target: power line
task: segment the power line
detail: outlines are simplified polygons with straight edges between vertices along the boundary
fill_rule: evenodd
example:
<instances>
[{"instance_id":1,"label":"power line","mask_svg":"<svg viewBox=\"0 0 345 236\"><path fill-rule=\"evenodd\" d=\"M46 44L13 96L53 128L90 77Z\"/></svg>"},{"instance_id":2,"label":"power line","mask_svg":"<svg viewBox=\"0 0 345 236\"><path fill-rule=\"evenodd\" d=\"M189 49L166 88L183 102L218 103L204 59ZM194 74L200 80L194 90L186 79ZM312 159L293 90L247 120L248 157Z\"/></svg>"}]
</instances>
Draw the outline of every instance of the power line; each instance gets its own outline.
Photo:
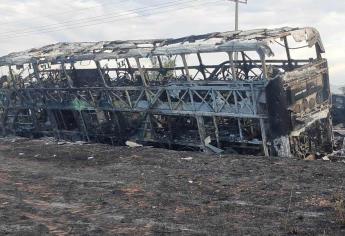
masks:
<instances>
[{"instance_id":1,"label":"power line","mask_svg":"<svg viewBox=\"0 0 345 236\"><path fill-rule=\"evenodd\" d=\"M103 22L95 23L96 22L90 20L77 22L71 22L74 24L64 25L60 25L57 27L53 27L46 29L37 29L25 32L21 32L18 34L11 34L7 36L9 37L0 37L0 39L6 39L24 36L29 34L30 33L47 33L61 30L70 29L78 27L84 27L101 24L111 22L119 18L126 19L130 17L125 17L123 16L128 16L139 13L144 13L148 11L149 10L157 10L157 7L156 7L152 9L146 9L147 7L145 8L140 8L135 11L135 9L131 11L129 11L125 14L109 17L97 19L95 19L99 21L101 20ZM178 5L174 4L173 5L169 5L165 6L165 8ZM158 9L162 8L162 4L160 5L159 5ZM112 20L105 21L103 21L107 19L111 19ZM86 24L84 23L89 23L90 22L91 24L84 25Z\"/></svg>"},{"instance_id":2,"label":"power line","mask_svg":"<svg viewBox=\"0 0 345 236\"><path fill-rule=\"evenodd\" d=\"M101 20L115 17L117 16L107 16L104 14L101 15L77 20L71 20L63 21L58 23L45 25L39 27L39 30L49 30L49 29L57 27L57 28L65 26L72 25L85 22L92 22L95 20ZM179 3L180 2L184 3L187 1L181 0L176 0L164 3L153 6L144 7L133 9L127 11L126 10L127 14L121 14L124 15L128 15L128 13L130 13L134 11L139 11L152 8L154 9L157 8L175 3ZM11 30L13 31L6 31L1 33L1 36L11 35L11 33L15 33L18 31L14 30ZM25 30L20 32L20 34L25 33L27 33L36 32L35 28L34 30L30 29L31 30ZM109 12L112 13L118 13L116 12ZM197 0L192 0L195 1L199 1ZM109 15L109 13L106 14Z\"/></svg>"},{"instance_id":3,"label":"power line","mask_svg":"<svg viewBox=\"0 0 345 236\"><path fill-rule=\"evenodd\" d=\"M115 9L113 8L109 8L107 6L109 5L104 5L102 6L107 8L107 10L112 9L116 10L115 11L111 11L106 13L90 17L86 17L78 19L71 19L62 21L55 23L45 25L37 26L37 28L42 29L40 30L49 29L55 27L60 27L65 25L77 23L77 22L88 21L93 22L91 21L104 18L108 18L109 16L107 15L112 14L116 14L122 11L118 11L118 6L124 5L122 4L116 4ZM12 30L3 32L2 33L1 35L6 35L17 32L17 30ZM23 33L35 31L35 29L26 28L25 30L20 33ZM141 9L143 8L135 8L137 9L126 10L130 12L136 10ZM60 15L64 15L64 13L60 13ZM169 2L168 2L164 4L171 3ZM151 7L155 7L153 6L148 6ZM179 0L177 1L181 1L183 0ZM149 7L144 7L147 8Z\"/></svg>"},{"instance_id":4,"label":"power line","mask_svg":"<svg viewBox=\"0 0 345 236\"><path fill-rule=\"evenodd\" d=\"M87 22L89 21L76 23L65 26L55 27L51 29L47 30L38 29L34 31L31 32L21 33L14 35L10 35L7 37L0 37L0 40L2 40L20 37L26 36L30 34L31 33L46 33L59 31L69 29L78 28L82 28L112 22L116 20L123 20L136 17L141 17L137 15L135 15L131 17L131 15L141 13L151 12L151 14L146 15L148 16L172 11L169 8L176 6L182 6L178 8L175 8L175 10L179 10L184 9L191 7L192 6L183 6L183 4L173 4L162 7L162 6L151 9L142 10L135 11L121 15L99 19L100 22ZM210 2L200 3L199 6L208 4L222 1L223 0L214 1L214 0ZM184 1L183 3L191 3L196 1L198 0L192 0L188 1ZM166 9L165 11L161 11L161 9Z\"/></svg>"},{"instance_id":5,"label":"power line","mask_svg":"<svg viewBox=\"0 0 345 236\"><path fill-rule=\"evenodd\" d=\"M6 21L2 21L0 27L7 27L8 24L22 23L22 22L30 20L38 19L47 18L51 18L55 16L61 16L62 14L71 13L76 14L76 10L75 9L73 10L64 11L63 13L57 13L50 15L42 15L39 17L32 17L24 19L18 20ZM109 2L111 0L97 0L98 5L96 6L79 8L78 11L78 12L89 11L89 10L101 7L103 7L105 3ZM118 6L124 4L119 4L122 3L128 3L128 0L121 0L117 2L112 2L108 4L111 5L115 4ZM70 9L69 7L68 9Z\"/></svg>"}]
</instances>

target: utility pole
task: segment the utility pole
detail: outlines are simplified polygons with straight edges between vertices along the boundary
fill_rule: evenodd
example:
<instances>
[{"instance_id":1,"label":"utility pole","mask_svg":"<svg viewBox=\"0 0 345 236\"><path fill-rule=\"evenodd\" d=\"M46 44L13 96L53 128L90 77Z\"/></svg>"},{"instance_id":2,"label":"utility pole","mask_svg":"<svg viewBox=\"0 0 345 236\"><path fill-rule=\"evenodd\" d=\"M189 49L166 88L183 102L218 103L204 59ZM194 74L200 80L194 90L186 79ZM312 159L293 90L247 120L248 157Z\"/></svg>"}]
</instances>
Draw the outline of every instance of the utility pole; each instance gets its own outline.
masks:
<instances>
[{"instance_id":1,"label":"utility pole","mask_svg":"<svg viewBox=\"0 0 345 236\"><path fill-rule=\"evenodd\" d=\"M240 1L236 0L235 5L235 31L238 31L239 29L239 2Z\"/></svg>"},{"instance_id":2,"label":"utility pole","mask_svg":"<svg viewBox=\"0 0 345 236\"><path fill-rule=\"evenodd\" d=\"M239 29L239 5L240 3L245 4L247 4L248 0L227 0L230 1L235 2L235 30L238 31Z\"/></svg>"},{"instance_id":3,"label":"utility pole","mask_svg":"<svg viewBox=\"0 0 345 236\"><path fill-rule=\"evenodd\" d=\"M239 29L239 3L246 4L248 0L229 0L227 1L231 1L235 2L235 31L238 31ZM238 59L238 54L236 51L235 56L234 60L235 59L236 62Z\"/></svg>"}]
</instances>

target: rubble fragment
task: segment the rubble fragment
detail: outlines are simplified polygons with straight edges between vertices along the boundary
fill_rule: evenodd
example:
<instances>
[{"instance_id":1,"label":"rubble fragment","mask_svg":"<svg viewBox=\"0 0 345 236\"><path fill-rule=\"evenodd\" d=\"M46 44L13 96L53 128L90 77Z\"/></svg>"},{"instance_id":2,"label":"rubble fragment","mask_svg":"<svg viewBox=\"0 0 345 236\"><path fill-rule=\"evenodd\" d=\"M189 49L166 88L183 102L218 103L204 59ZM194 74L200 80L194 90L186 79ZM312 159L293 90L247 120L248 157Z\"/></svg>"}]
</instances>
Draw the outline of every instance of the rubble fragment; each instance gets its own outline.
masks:
<instances>
[{"instance_id":1,"label":"rubble fragment","mask_svg":"<svg viewBox=\"0 0 345 236\"><path fill-rule=\"evenodd\" d=\"M130 141L126 141L126 145L129 147L134 148L143 147L143 145Z\"/></svg>"}]
</instances>

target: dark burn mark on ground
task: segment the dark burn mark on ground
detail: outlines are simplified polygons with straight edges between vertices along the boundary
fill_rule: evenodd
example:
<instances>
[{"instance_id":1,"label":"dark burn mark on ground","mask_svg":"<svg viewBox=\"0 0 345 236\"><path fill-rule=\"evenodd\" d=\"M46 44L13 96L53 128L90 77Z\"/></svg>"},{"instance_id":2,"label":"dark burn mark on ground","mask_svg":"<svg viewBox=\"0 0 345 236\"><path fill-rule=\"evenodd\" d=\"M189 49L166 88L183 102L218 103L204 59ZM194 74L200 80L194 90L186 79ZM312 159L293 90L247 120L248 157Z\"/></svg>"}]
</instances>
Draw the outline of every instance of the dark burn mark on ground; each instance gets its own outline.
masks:
<instances>
[{"instance_id":1,"label":"dark burn mark on ground","mask_svg":"<svg viewBox=\"0 0 345 236\"><path fill-rule=\"evenodd\" d=\"M2 141L0 147L0 234L19 235L71 235L236 235L344 235L344 225L339 214L339 202L344 195L343 182L345 175L343 163L243 156L213 156L200 153L180 152L147 148L131 149L124 147L111 147L103 145L57 145L53 143L47 144L43 141L18 140L14 142Z\"/></svg>"}]
</instances>

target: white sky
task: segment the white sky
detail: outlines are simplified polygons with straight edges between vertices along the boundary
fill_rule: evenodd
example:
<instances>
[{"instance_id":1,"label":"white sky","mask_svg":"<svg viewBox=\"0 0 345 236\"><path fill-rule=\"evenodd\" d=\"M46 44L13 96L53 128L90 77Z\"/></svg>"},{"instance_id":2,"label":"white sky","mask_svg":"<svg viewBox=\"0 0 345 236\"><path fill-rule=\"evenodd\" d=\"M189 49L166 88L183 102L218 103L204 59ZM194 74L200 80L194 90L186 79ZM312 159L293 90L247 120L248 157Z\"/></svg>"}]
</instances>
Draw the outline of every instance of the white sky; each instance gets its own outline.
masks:
<instances>
[{"instance_id":1,"label":"white sky","mask_svg":"<svg viewBox=\"0 0 345 236\"><path fill-rule=\"evenodd\" d=\"M0 56L13 51L17 51L62 41L91 41L106 40L178 37L193 34L199 34L211 32L232 30L234 26L234 4L226 0L201 0L197 3L191 3L192 0L184 0L184 6L191 6L178 10L182 5L163 9L156 8L153 12L166 11L159 14L150 15L148 10L153 6L157 7L161 4L168 4L179 0L60 0L0 0L0 33ZM265 28L288 26L310 26L315 27L320 31L326 50L326 56L329 62L331 77L331 83L337 85L345 85L345 40L345 0L248 0L248 5L240 5L240 29ZM68 29L61 22L68 24L77 20L83 20L83 26L95 21L100 15L109 22L88 27L76 27ZM133 15L132 9L142 9ZM58 27L60 31L54 31L52 27ZM122 14L122 18L118 17Z\"/></svg>"}]
</instances>

